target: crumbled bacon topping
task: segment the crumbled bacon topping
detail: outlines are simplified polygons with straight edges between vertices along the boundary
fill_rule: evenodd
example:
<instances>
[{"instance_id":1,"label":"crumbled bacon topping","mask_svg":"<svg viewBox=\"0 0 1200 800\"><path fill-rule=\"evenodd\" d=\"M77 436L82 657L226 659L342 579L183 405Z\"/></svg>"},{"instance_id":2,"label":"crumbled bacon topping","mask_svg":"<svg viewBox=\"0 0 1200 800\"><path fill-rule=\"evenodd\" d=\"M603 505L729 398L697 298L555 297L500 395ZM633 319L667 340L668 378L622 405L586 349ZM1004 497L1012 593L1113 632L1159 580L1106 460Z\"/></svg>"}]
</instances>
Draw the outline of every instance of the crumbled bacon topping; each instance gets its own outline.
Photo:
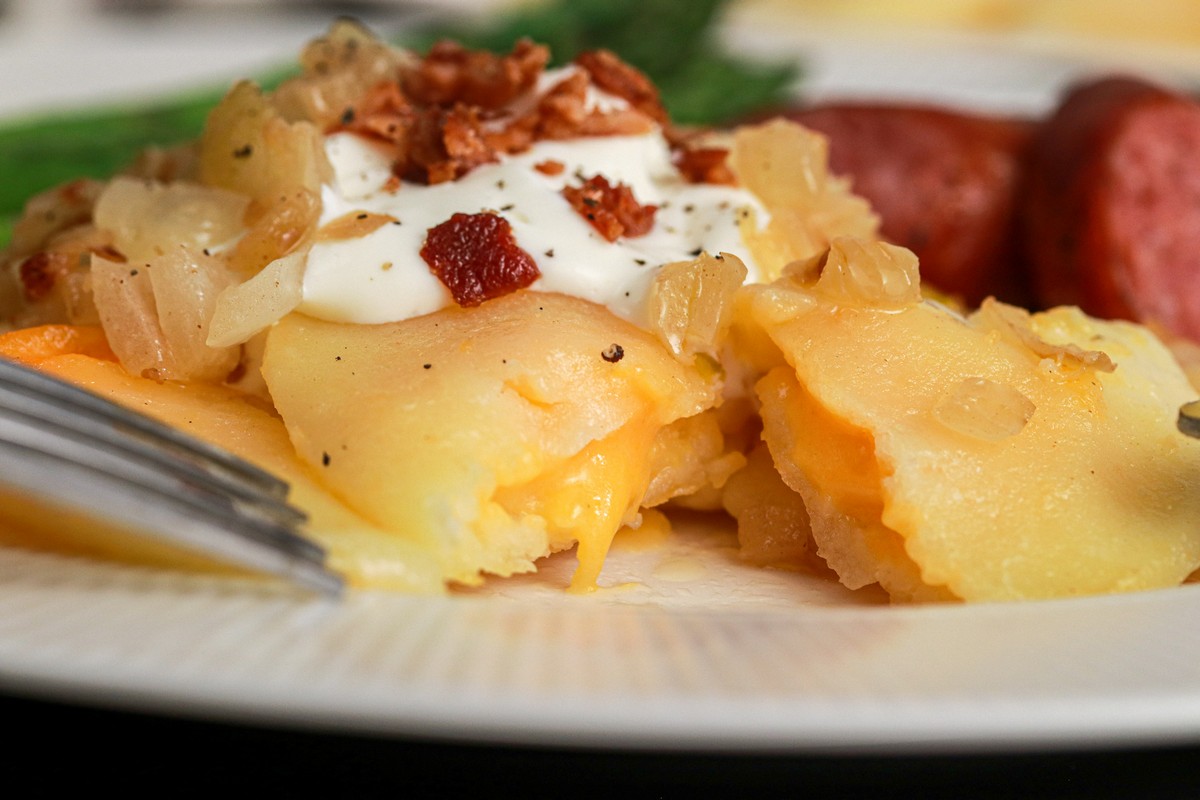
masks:
<instances>
[{"instance_id":1,"label":"crumbled bacon topping","mask_svg":"<svg viewBox=\"0 0 1200 800\"><path fill-rule=\"evenodd\" d=\"M574 61L588 73L592 81L598 88L626 100L631 106L657 122L665 124L668 120L657 89L645 74L623 61L613 52L606 50L596 50L580 54Z\"/></svg>"},{"instance_id":2,"label":"crumbled bacon topping","mask_svg":"<svg viewBox=\"0 0 1200 800\"><path fill-rule=\"evenodd\" d=\"M605 177L597 175L584 181L582 187L566 186L561 192L580 215L587 219L604 238L611 242L622 236L635 237L648 233L653 226L657 205L641 205L635 198L630 187L622 183L613 186Z\"/></svg>"},{"instance_id":3,"label":"crumbled bacon topping","mask_svg":"<svg viewBox=\"0 0 1200 800\"><path fill-rule=\"evenodd\" d=\"M475 214L456 213L448 220L428 230L425 243L420 253L432 271L450 291L456 303L464 307L476 306L487 300L502 296L529 286L541 275L533 258L517 245L510 225L507 220L495 213L484 212Z\"/></svg>"},{"instance_id":4,"label":"crumbled bacon topping","mask_svg":"<svg viewBox=\"0 0 1200 800\"><path fill-rule=\"evenodd\" d=\"M736 185L736 179L727 162L728 149L716 147L706 147L690 148L685 146L677 149L674 154L674 163L686 180L693 183L702 183Z\"/></svg>"},{"instance_id":5,"label":"crumbled bacon topping","mask_svg":"<svg viewBox=\"0 0 1200 800\"><path fill-rule=\"evenodd\" d=\"M577 61L577 69L535 99L531 96L549 59L548 49L524 39L506 56L468 50L455 43L439 42L417 65L405 68L395 79L376 86L355 106L345 109L333 131L344 130L387 143L395 149L394 173L404 179L431 184L455 180L479 165L497 161L501 155L525 152L538 140L644 133L667 120L656 90L644 75L604 50L584 55ZM628 101L629 107L599 108L589 104L589 88L596 86Z\"/></svg>"},{"instance_id":6,"label":"crumbled bacon topping","mask_svg":"<svg viewBox=\"0 0 1200 800\"><path fill-rule=\"evenodd\" d=\"M518 121L516 127L528 127L536 139L567 139L580 134L588 118L587 101L588 78L583 72L572 74L549 89L539 101L535 112Z\"/></svg>"},{"instance_id":7,"label":"crumbled bacon topping","mask_svg":"<svg viewBox=\"0 0 1200 800\"><path fill-rule=\"evenodd\" d=\"M408 130L411 126L414 113L412 105L400 90L399 84L384 81L372 88L364 97L357 108L349 108L344 112L340 123L334 130L346 130L363 136L398 145L403 152Z\"/></svg>"},{"instance_id":8,"label":"crumbled bacon topping","mask_svg":"<svg viewBox=\"0 0 1200 800\"><path fill-rule=\"evenodd\" d=\"M562 174L565 170L565 164L560 161L552 159L548 159L534 165L534 168L539 172L548 176L556 176Z\"/></svg>"},{"instance_id":9,"label":"crumbled bacon topping","mask_svg":"<svg viewBox=\"0 0 1200 800\"><path fill-rule=\"evenodd\" d=\"M401 85L406 95L416 104L426 106L449 106L461 103L487 110L501 109L532 88L549 61L549 49L525 39L518 41L508 56L500 56L484 51L472 51L455 42L443 41L434 45L416 69L402 76Z\"/></svg>"},{"instance_id":10,"label":"crumbled bacon topping","mask_svg":"<svg viewBox=\"0 0 1200 800\"><path fill-rule=\"evenodd\" d=\"M498 158L496 150L488 144L477 109L460 104L448 109L432 107L420 112L410 133L412 138L407 153L403 153L393 166L395 172L405 179L432 184L455 180L481 164L493 162Z\"/></svg>"},{"instance_id":11,"label":"crumbled bacon topping","mask_svg":"<svg viewBox=\"0 0 1200 800\"><path fill-rule=\"evenodd\" d=\"M655 123L651 117L633 108L616 109L602 111L589 107L588 89L592 85L586 72L580 71L572 74L549 89L540 100L534 112L515 122L514 127L529 130L532 134L530 142L544 139L561 140L590 136L631 135L649 132Z\"/></svg>"}]
</instances>

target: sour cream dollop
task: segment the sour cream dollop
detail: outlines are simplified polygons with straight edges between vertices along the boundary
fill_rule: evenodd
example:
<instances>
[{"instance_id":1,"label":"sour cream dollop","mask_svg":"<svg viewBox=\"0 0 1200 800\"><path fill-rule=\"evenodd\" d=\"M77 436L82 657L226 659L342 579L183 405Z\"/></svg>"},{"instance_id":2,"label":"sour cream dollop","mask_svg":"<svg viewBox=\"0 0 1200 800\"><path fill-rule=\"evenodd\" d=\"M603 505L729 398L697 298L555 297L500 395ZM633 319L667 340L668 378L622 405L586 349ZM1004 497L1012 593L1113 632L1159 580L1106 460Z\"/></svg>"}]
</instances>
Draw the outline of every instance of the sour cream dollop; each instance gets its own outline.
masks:
<instances>
[{"instance_id":1,"label":"sour cream dollop","mask_svg":"<svg viewBox=\"0 0 1200 800\"><path fill-rule=\"evenodd\" d=\"M308 253L300 311L330 321L368 324L401 321L455 304L450 294L419 255L428 231L458 213L496 212L510 223L517 245L533 257L542 275L530 289L571 295L602 304L626 319L638 322L649 290L661 265L693 259L700 252L731 252L744 259L753 281L759 274L738 230L741 219L751 212L760 226L769 216L752 193L732 186L688 183L673 165L668 144L659 131L645 134L537 142L530 150L475 169L456 181L426 186L404 182L396 189L388 155L375 143L349 132L328 135L324 146L335 176L322 190L322 225L350 214L383 214L396 220L358 238L316 242ZM658 205L653 228L646 235L607 241L574 209L560 191L596 174L630 187L639 203ZM559 161L565 168L553 176L537 169L536 164Z\"/></svg>"}]
</instances>

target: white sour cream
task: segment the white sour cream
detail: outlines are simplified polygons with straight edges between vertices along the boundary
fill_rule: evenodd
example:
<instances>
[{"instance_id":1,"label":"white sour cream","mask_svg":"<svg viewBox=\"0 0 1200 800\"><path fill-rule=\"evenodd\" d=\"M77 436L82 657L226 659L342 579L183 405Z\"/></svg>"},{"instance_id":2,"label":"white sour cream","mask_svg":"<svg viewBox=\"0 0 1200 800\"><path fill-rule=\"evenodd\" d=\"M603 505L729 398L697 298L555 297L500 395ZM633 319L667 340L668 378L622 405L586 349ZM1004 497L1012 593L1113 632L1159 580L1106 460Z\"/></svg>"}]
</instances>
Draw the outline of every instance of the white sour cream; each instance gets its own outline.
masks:
<instances>
[{"instance_id":1,"label":"white sour cream","mask_svg":"<svg viewBox=\"0 0 1200 800\"><path fill-rule=\"evenodd\" d=\"M386 323L426 314L454 304L452 297L419 254L429 230L458 213L496 212L509 222L517 244L534 259L542 276L529 288L572 295L605 305L622 317L637 322L659 266L696 257L697 251L734 253L744 259L753 281L759 273L743 242L738 228L739 218L752 209L760 226L769 216L751 193L734 187L687 183L671 163L669 148L659 132L649 134L538 142L531 150L475 169L457 181L428 186L404 183L395 191L384 189L391 176L390 158L372 142L348 132L327 136L325 147L336 177L323 189L321 225L352 213L387 214L397 219L360 238L318 242L309 252L303 284L302 312L333 322ZM581 185L580 175L586 178L596 175L630 186L638 203L659 205L650 233L608 242L560 194L565 185ZM566 166L560 175L548 176L533 167L550 159Z\"/></svg>"}]
</instances>

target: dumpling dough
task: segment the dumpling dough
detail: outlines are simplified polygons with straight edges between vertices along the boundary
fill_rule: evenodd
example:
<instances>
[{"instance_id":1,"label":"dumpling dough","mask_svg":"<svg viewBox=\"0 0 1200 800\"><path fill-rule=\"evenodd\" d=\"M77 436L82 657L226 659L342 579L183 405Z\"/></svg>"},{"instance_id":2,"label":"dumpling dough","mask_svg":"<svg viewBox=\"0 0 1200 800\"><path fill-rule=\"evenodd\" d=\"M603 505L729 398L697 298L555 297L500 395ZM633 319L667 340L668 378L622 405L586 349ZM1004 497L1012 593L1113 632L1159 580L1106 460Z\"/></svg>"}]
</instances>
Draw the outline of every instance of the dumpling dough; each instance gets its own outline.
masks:
<instances>
[{"instance_id":1,"label":"dumpling dough","mask_svg":"<svg viewBox=\"0 0 1200 800\"><path fill-rule=\"evenodd\" d=\"M555 294L518 292L470 309L454 308L388 325L353 325L324 322L295 313L285 318L269 333L262 373L300 456L316 468L325 484L358 514L435 554L449 580L472 585L485 573L504 575L532 570L534 560L578 542L580 566L574 586L592 588L613 535L624 524L635 523L658 462L672 461L669 444L679 438L671 426L716 405L721 378L703 358L690 365L674 357L653 335L586 301ZM673 493L658 482L654 493L664 500ZM679 447L696 445L684 436Z\"/></svg>"},{"instance_id":2,"label":"dumpling dough","mask_svg":"<svg viewBox=\"0 0 1200 800\"><path fill-rule=\"evenodd\" d=\"M874 242L839 239L825 256L795 265L775 285L749 287L742 297L735 329L744 357L765 374L757 384L767 444L784 479L805 501L819 553L851 588L878 582L897 599L1007 600L1097 594L1177 585L1200 565L1200 443L1176 432L1175 414L1194 393L1170 354L1146 328L1128 323L1097 321L1070 307L1034 314L990 301L968 319L920 297L915 256L905 250Z\"/></svg>"}]
</instances>

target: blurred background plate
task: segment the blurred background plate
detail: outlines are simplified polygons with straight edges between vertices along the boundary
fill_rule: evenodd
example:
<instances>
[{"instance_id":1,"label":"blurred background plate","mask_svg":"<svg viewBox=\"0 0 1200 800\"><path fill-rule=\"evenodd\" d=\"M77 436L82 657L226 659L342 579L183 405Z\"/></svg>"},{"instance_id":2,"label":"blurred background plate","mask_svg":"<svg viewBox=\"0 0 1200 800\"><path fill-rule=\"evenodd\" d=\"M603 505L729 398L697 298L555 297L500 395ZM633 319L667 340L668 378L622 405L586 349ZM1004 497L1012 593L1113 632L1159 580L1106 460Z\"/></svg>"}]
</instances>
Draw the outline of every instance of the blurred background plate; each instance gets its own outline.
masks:
<instances>
[{"instance_id":1,"label":"blurred background plate","mask_svg":"<svg viewBox=\"0 0 1200 800\"><path fill-rule=\"evenodd\" d=\"M1047 109L1065 82L1082 73L1113 70L1132 71L1178 84L1200 85L1200 14L1191 0L939 0L731 0L726 17L725 40L744 57L799 58L805 65L804 93L812 97L869 95L943 100L989 110L1034 111ZM470 18L538 3L534 0L360 0L356 3L295 0L0 0L0 116L171 93L183 87L220 85L292 62L300 44L321 32L334 16L350 13L388 36L420 21L449 16Z\"/></svg>"}]
</instances>

